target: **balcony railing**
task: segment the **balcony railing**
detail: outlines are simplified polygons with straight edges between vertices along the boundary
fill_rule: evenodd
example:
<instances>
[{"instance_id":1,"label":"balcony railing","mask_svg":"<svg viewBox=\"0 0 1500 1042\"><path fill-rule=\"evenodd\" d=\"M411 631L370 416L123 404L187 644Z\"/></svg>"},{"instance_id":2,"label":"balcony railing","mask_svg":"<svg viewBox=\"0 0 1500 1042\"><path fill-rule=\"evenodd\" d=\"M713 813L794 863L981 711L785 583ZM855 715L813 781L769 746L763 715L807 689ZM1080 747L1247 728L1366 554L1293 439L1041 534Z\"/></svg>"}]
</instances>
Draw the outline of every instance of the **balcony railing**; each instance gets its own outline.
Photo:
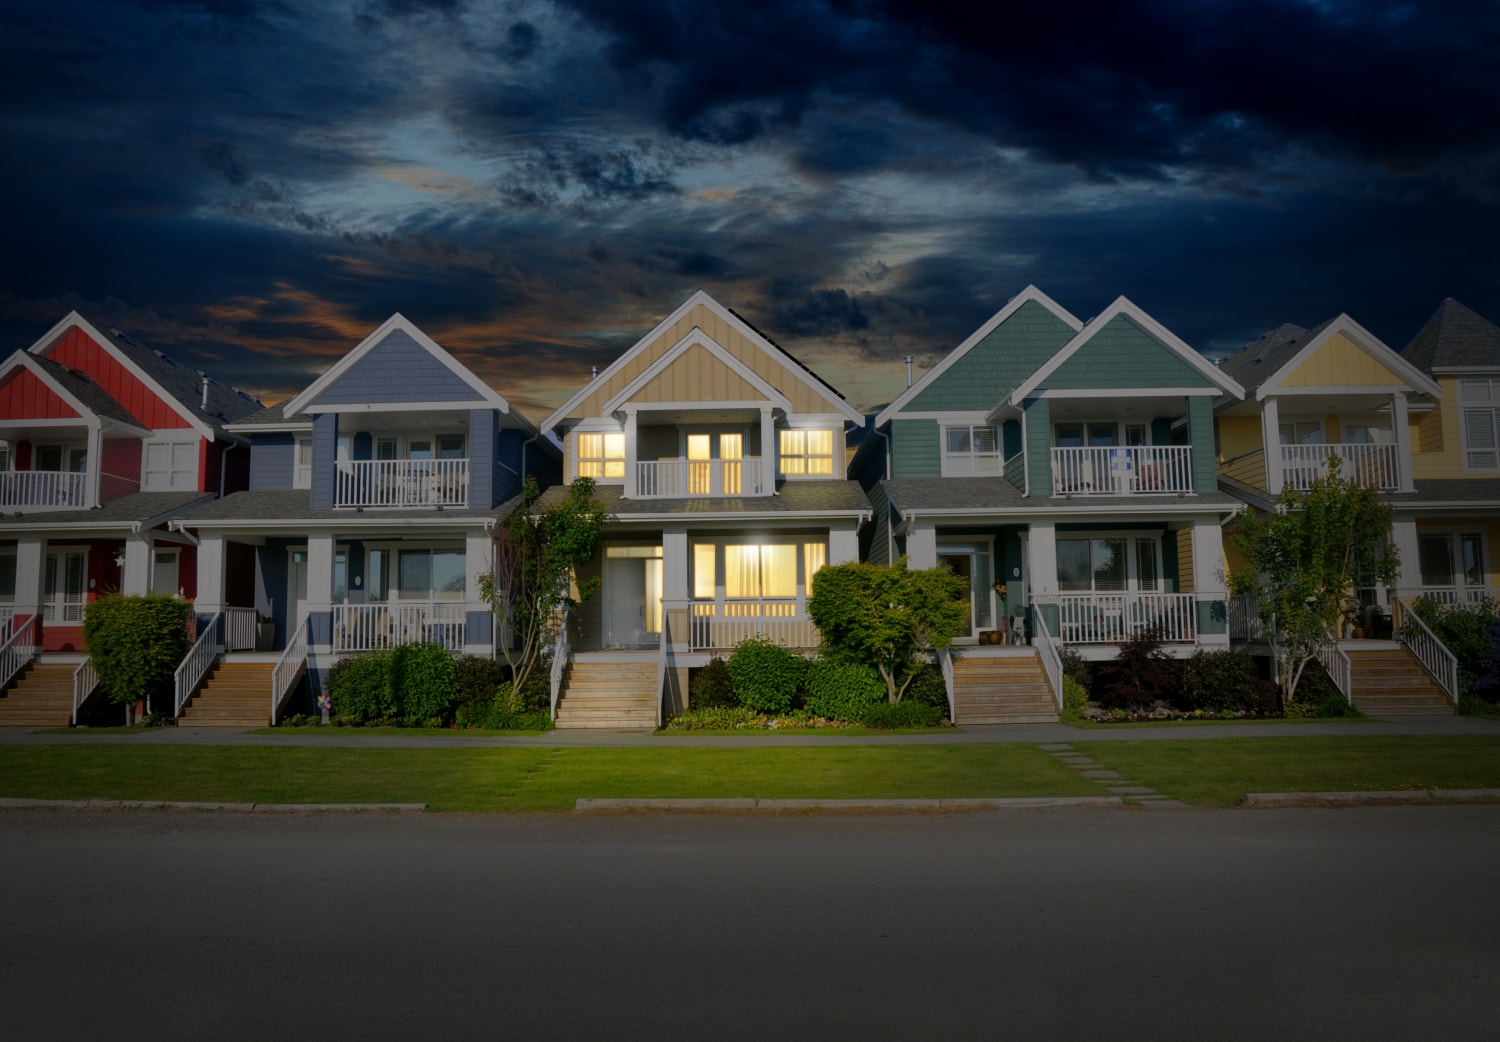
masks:
<instances>
[{"instance_id":1,"label":"balcony railing","mask_svg":"<svg viewBox=\"0 0 1500 1042\"><path fill-rule=\"evenodd\" d=\"M1400 488L1397 444L1336 443L1280 445L1283 486L1301 490L1309 489L1313 481L1328 474L1328 461L1331 456L1340 459L1340 476L1364 486L1384 490L1395 490Z\"/></svg>"},{"instance_id":2,"label":"balcony railing","mask_svg":"<svg viewBox=\"0 0 1500 1042\"><path fill-rule=\"evenodd\" d=\"M636 496L640 498L670 498L755 496L769 494L763 479L763 461L759 458L746 458L738 460L692 460L678 459L637 462Z\"/></svg>"},{"instance_id":3,"label":"balcony railing","mask_svg":"<svg viewBox=\"0 0 1500 1042\"><path fill-rule=\"evenodd\" d=\"M466 604L459 602L394 602L359 605L339 604L333 606L333 649L337 652L356 652L383 649L406 643L435 643L450 651L462 651L466 642Z\"/></svg>"},{"instance_id":4,"label":"balcony railing","mask_svg":"<svg viewBox=\"0 0 1500 1042\"><path fill-rule=\"evenodd\" d=\"M1087 447L1054 447L1051 451L1054 495L1123 495L1192 492L1191 446L1136 446L1122 447L1091 446Z\"/></svg>"},{"instance_id":5,"label":"balcony railing","mask_svg":"<svg viewBox=\"0 0 1500 1042\"><path fill-rule=\"evenodd\" d=\"M1197 634L1197 595L1141 592L1096 593L1066 593L1034 598L1036 604L1057 606L1059 619L1058 638L1063 644L1107 644L1120 643L1154 628L1163 642L1195 642Z\"/></svg>"},{"instance_id":6,"label":"balcony railing","mask_svg":"<svg viewBox=\"0 0 1500 1042\"><path fill-rule=\"evenodd\" d=\"M746 638L760 637L784 647L797 648L813 648L819 645L820 637L816 627L799 608L796 598L765 598L757 599L694 600L691 606L690 642L692 650L730 649Z\"/></svg>"},{"instance_id":7,"label":"balcony railing","mask_svg":"<svg viewBox=\"0 0 1500 1042\"><path fill-rule=\"evenodd\" d=\"M433 460L416 460L342 461L336 466L335 507L395 508L418 507L467 507L469 500L469 459L437 459Z\"/></svg>"},{"instance_id":8,"label":"balcony railing","mask_svg":"<svg viewBox=\"0 0 1500 1042\"><path fill-rule=\"evenodd\" d=\"M87 500L88 476L85 472L31 471L0 471L0 508L46 507L51 508L82 508L88 506Z\"/></svg>"}]
</instances>

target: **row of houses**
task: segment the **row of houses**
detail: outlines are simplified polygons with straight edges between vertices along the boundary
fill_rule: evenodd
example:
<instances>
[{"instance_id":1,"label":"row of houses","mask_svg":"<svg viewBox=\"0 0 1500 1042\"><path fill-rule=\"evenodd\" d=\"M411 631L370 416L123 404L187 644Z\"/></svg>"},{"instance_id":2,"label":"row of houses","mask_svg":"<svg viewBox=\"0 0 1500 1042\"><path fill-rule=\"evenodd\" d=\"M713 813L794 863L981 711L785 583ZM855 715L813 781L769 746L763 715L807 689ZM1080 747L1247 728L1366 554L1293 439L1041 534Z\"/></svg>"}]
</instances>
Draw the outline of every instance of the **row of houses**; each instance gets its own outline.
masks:
<instances>
[{"instance_id":1,"label":"row of houses","mask_svg":"<svg viewBox=\"0 0 1500 1042\"><path fill-rule=\"evenodd\" d=\"M553 699L559 726L644 726L687 704L687 673L751 634L809 650L819 642L805 605L819 567L858 559L948 566L969 580L970 618L958 655L944 661L959 722L1046 718L1055 712L1057 648L1100 657L1143 628L1156 628L1176 654L1259 637L1253 615L1227 595L1224 529L1246 508L1270 509L1282 487L1307 488L1333 457L1392 503L1403 571L1395 589L1364 593L1376 611L1422 594L1456 602L1490 594L1500 492L1500 329L1451 299L1399 353L1344 314L1311 329L1283 325L1216 366L1123 296L1085 322L1029 286L872 418L749 323L702 291L693 295L537 426L402 315L391 317L296 396L270 407L119 332L71 314L0 368L0 530L0 723L70 720L95 688L81 629L86 604L105 590L178 593L194 601L198 643L180 673L173 711L188 723L261 723L310 690L337 658L408 640L436 641L456 653L493 655L498 634L477 580L492 562L495 534L529 475L547 487L544 504L576 477L594 478L610 520L604 552L589 568L601 591L568 618L557 647Z\"/></svg>"}]
</instances>

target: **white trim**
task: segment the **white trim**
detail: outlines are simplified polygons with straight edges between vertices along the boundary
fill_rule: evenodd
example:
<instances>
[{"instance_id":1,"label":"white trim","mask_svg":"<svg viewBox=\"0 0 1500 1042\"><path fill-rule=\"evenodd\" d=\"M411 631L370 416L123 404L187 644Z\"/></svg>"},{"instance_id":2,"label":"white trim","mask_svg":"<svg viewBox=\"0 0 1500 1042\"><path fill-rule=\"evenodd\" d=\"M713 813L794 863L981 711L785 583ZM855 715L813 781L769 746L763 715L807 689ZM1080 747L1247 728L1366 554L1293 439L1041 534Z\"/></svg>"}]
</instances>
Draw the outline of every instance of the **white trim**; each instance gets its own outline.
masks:
<instances>
[{"instance_id":1,"label":"white trim","mask_svg":"<svg viewBox=\"0 0 1500 1042\"><path fill-rule=\"evenodd\" d=\"M918 421L928 420L937 422L941 425L982 425L989 422L989 414L981 410L969 410L965 411L913 412L903 412L894 419Z\"/></svg>"},{"instance_id":2,"label":"white trim","mask_svg":"<svg viewBox=\"0 0 1500 1042\"><path fill-rule=\"evenodd\" d=\"M610 415L623 407L635 395L695 346L700 346L762 394L766 400L786 411L791 411L790 401L761 377L706 334L700 327L694 327L675 344L655 360L604 404L602 412ZM641 403L634 407L658 408L669 407L669 403ZM747 403L725 403L714 401L712 405L721 407L738 405L749 408ZM702 407L710 403L701 402L689 407ZM762 402L757 401L753 404L758 408Z\"/></svg>"},{"instance_id":3,"label":"white trim","mask_svg":"<svg viewBox=\"0 0 1500 1042\"><path fill-rule=\"evenodd\" d=\"M1384 397L1394 394L1411 393L1413 389L1404 385L1380 385L1358 386L1347 385L1332 387L1294 387L1274 389L1262 395L1263 388L1256 388L1255 399L1263 399L1270 397L1291 397L1314 396L1326 397L1340 395L1378 395Z\"/></svg>"},{"instance_id":4,"label":"white trim","mask_svg":"<svg viewBox=\"0 0 1500 1042\"><path fill-rule=\"evenodd\" d=\"M1027 285L973 333L945 356L941 361L908 388L876 416L874 424L877 428L889 421L910 401L924 390L943 373L1017 311L1027 302L1034 301L1046 308L1078 334L1085 325L1034 285ZM936 418L921 414L916 414L909 418Z\"/></svg>"},{"instance_id":5,"label":"white trim","mask_svg":"<svg viewBox=\"0 0 1500 1042\"><path fill-rule=\"evenodd\" d=\"M1442 392L1438 384L1372 334L1346 313L1341 313L1285 363L1258 386L1255 397L1260 398L1273 391L1278 394L1297 393L1390 393L1396 390L1416 390L1441 398ZM1349 334L1357 347L1393 374L1405 378L1410 387L1382 386L1374 391L1367 389L1332 389L1326 388L1277 390L1280 383L1333 337L1337 333Z\"/></svg>"},{"instance_id":6,"label":"white trim","mask_svg":"<svg viewBox=\"0 0 1500 1042\"><path fill-rule=\"evenodd\" d=\"M5 417L4 423L18 426L83 426L93 429L108 426L138 433L143 436L151 434L151 429L109 417L104 417L84 404L43 367L35 364L35 357L26 352L17 350L0 367L0 380L8 376L13 366L19 366L29 372L78 414L75 418L28 419L24 417Z\"/></svg>"},{"instance_id":7,"label":"white trim","mask_svg":"<svg viewBox=\"0 0 1500 1042\"><path fill-rule=\"evenodd\" d=\"M320 405L314 403L312 407L316 413L417 413L433 411L471 411L475 409L487 409L492 407L485 403L469 400L462 401L406 402L374 403L351 403Z\"/></svg>"},{"instance_id":8,"label":"white trim","mask_svg":"<svg viewBox=\"0 0 1500 1042\"><path fill-rule=\"evenodd\" d=\"M226 430L237 433L253 434L260 433L278 433L311 431L313 427L312 421L283 421L275 423L237 423L224 425Z\"/></svg>"},{"instance_id":9,"label":"white trim","mask_svg":"<svg viewBox=\"0 0 1500 1042\"><path fill-rule=\"evenodd\" d=\"M216 438L213 428L169 393L116 346L111 338L99 333L98 329L76 311L71 311L28 349L29 353L44 357L50 357L44 351L71 325L76 325L117 361L160 400L186 421L204 437L211 441Z\"/></svg>"},{"instance_id":10,"label":"white trim","mask_svg":"<svg viewBox=\"0 0 1500 1042\"><path fill-rule=\"evenodd\" d=\"M769 400L737 400L732 401L659 402L625 403L610 411L630 415L642 412L678 410L683 411L724 411L734 409L740 409L758 412L764 408L784 408L780 403ZM841 428L843 421L840 417L838 422Z\"/></svg>"},{"instance_id":11,"label":"white trim","mask_svg":"<svg viewBox=\"0 0 1500 1042\"><path fill-rule=\"evenodd\" d=\"M570 415L575 408L611 379L614 374L655 342L663 332L684 318L694 307L702 305L772 357L790 374L831 404L839 415L853 423L864 424L864 416L771 343L702 290L698 290L662 320L620 357L576 393L542 422L541 429L550 431Z\"/></svg>"},{"instance_id":12,"label":"white trim","mask_svg":"<svg viewBox=\"0 0 1500 1042\"><path fill-rule=\"evenodd\" d=\"M1177 354L1190 366L1226 392L1240 398L1245 396L1244 388L1200 354L1122 295L1115 300L1105 311L1086 324L1071 341L1057 352L1026 381L1012 392L1007 400L1013 405L1021 405L1050 376L1116 317L1123 316L1163 347ZM1113 395L1134 395L1140 392L1133 388L1113 389Z\"/></svg>"},{"instance_id":13,"label":"white trim","mask_svg":"<svg viewBox=\"0 0 1500 1042\"><path fill-rule=\"evenodd\" d=\"M1451 366L1435 367L1431 370L1433 374L1450 375L1487 375L1500 374L1500 366L1491 366L1472 365L1468 366Z\"/></svg>"},{"instance_id":14,"label":"white trim","mask_svg":"<svg viewBox=\"0 0 1500 1042\"><path fill-rule=\"evenodd\" d=\"M1072 398L1119 398L1127 396L1133 398L1156 397L1221 396L1226 392L1220 388L1206 387L1161 387L1159 388L1127 388L1044 389L1032 395L1033 398L1063 399Z\"/></svg>"}]
</instances>

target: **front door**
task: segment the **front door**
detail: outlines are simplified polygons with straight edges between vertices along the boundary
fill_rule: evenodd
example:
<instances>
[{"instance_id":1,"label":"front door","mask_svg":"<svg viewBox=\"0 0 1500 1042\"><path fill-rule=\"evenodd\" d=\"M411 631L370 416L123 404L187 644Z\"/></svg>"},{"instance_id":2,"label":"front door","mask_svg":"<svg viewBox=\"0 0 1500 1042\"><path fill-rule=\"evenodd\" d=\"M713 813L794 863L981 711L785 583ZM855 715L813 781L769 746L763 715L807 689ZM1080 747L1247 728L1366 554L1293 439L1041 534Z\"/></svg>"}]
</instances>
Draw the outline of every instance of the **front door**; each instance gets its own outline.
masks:
<instances>
[{"instance_id":1,"label":"front door","mask_svg":"<svg viewBox=\"0 0 1500 1042\"><path fill-rule=\"evenodd\" d=\"M938 554L938 563L949 567L964 583L966 588L965 595L969 602L969 612L963 629L960 633L959 637L972 637L975 632L974 575L974 557L972 553L949 552Z\"/></svg>"},{"instance_id":2,"label":"front door","mask_svg":"<svg viewBox=\"0 0 1500 1042\"><path fill-rule=\"evenodd\" d=\"M661 640L663 563L661 547L612 546L606 548L603 577L605 604L606 645L616 647L655 645Z\"/></svg>"}]
</instances>

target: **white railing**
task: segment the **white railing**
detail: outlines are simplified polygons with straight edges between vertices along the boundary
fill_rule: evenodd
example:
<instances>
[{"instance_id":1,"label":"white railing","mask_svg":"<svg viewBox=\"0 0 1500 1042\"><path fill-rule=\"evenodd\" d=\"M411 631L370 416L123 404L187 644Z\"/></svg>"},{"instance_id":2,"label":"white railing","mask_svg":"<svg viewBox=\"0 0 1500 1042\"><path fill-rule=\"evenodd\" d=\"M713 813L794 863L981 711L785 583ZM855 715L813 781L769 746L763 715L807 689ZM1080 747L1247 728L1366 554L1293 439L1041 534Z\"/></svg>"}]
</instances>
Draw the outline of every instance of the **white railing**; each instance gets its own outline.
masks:
<instances>
[{"instance_id":1,"label":"white railing","mask_svg":"<svg viewBox=\"0 0 1500 1042\"><path fill-rule=\"evenodd\" d=\"M663 721L662 704L664 695L665 679L668 661L670 642L667 634L663 633L658 648L656 679L656 728L660 729Z\"/></svg>"},{"instance_id":2,"label":"white railing","mask_svg":"<svg viewBox=\"0 0 1500 1042\"><path fill-rule=\"evenodd\" d=\"M1197 614L1197 595L1141 592L1086 593L1046 595L1034 598L1034 603L1057 605L1059 615L1059 632L1056 637L1064 644L1097 644L1120 643L1148 630L1155 629L1163 642L1192 642L1196 640Z\"/></svg>"},{"instance_id":3,"label":"white railing","mask_svg":"<svg viewBox=\"0 0 1500 1042\"><path fill-rule=\"evenodd\" d=\"M1037 650L1043 667L1053 691L1059 712L1063 709L1063 669L1059 651L1041 610L1035 606L1032 613L1034 634L1032 643Z\"/></svg>"},{"instance_id":4,"label":"white railing","mask_svg":"<svg viewBox=\"0 0 1500 1042\"><path fill-rule=\"evenodd\" d=\"M550 668L550 713L552 721L556 720L558 704L562 689L564 671L571 653L568 637L569 613L565 607L562 612L556 640L553 650Z\"/></svg>"},{"instance_id":5,"label":"white railing","mask_svg":"<svg viewBox=\"0 0 1500 1042\"><path fill-rule=\"evenodd\" d=\"M202 629L196 641L174 673L174 698L173 719L178 718L187 702L192 696L202 680L224 649L220 639L223 617L219 612Z\"/></svg>"},{"instance_id":6,"label":"white railing","mask_svg":"<svg viewBox=\"0 0 1500 1042\"><path fill-rule=\"evenodd\" d=\"M1400 487L1397 444L1331 443L1315 444L1281 445L1282 482L1285 486L1305 491L1311 487L1312 482L1328 473L1328 461L1331 456L1340 459L1340 475L1345 479L1375 489L1396 490Z\"/></svg>"},{"instance_id":7,"label":"white railing","mask_svg":"<svg viewBox=\"0 0 1500 1042\"><path fill-rule=\"evenodd\" d=\"M1091 446L1087 447L1055 447L1051 449L1054 494L1087 495L1129 495L1147 493L1192 493L1191 446L1139 446L1121 447Z\"/></svg>"},{"instance_id":8,"label":"white railing","mask_svg":"<svg viewBox=\"0 0 1500 1042\"><path fill-rule=\"evenodd\" d=\"M1266 625L1260 614L1261 598L1251 595L1234 595L1229 598L1228 613L1230 640L1260 641L1268 639Z\"/></svg>"},{"instance_id":9,"label":"white railing","mask_svg":"<svg viewBox=\"0 0 1500 1042\"><path fill-rule=\"evenodd\" d=\"M756 599L696 600L690 604L690 648L695 651L732 648L741 641L753 637L760 637L778 645L793 648L815 648L821 643L818 631L811 619L800 613L796 598L762 598Z\"/></svg>"},{"instance_id":10,"label":"white railing","mask_svg":"<svg viewBox=\"0 0 1500 1042\"><path fill-rule=\"evenodd\" d=\"M1344 696L1347 702L1352 705L1352 662L1348 655L1341 649L1333 636L1325 629L1326 642L1320 645L1317 652L1317 657L1329 677Z\"/></svg>"},{"instance_id":11,"label":"white railing","mask_svg":"<svg viewBox=\"0 0 1500 1042\"><path fill-rule=\"evenodd\" d=\"M342 461L337 464L334 503L336 507L368 507L377 508L467 506L469 498L469 459L435 459L431 460L378 460Z\"/></svg>"},{"instance_id":12,"label":"white railing","mask_svg":"<svg viewBox=\"0 0 1500 1042\"><path fill-rule=\"evenodd\" d=\"M758 496L768 494L763 477L763 461L759 458L746 458L738 460L691 460L679 459L637 462L636 467L636 498L682 498L706 496Z\"/></svg>"},{"instance_id":13,"label":"white railing","mask_svg":"<svg viewBox=\"0 0 1500 1042\"><path fill-rule=\"evenodd\" d=\"M1455 705L1459 702L1460 690L1457 658L1408 604L1398 599L1396 603L1396 635L1412 652L1442 688Z\"/></svg>"},{"instance_id":14,"label":"white railing","mask_svg":"<svg viewBox=\"0 0 1500 1042\"><path fill-rule=\"evenodd\" d=\"M79 508L87 506L88 475L84 472L33 471L0 471L0 507L40 507Z\"/></svg>"},{"instance_id":15,"label":"white railing","mask_svg":"<svg viewBox=\"0 0 1500 1042\"><path fill-rule=\"evenodd\" d=\"M256 645L257 612L254 608L232 607L223 608L225 651L235 651L254 650Z\"/></svg>"},{"instance_id":16,"label":"white railing","mask_svg":"<svg viewBox=\"0 0 1500 1042\"><path fill-rule=\"evenodd\" d=\"M0 644L2 644L11 638L14 621L15 610L12 608L0 608Z\"/></svg>"},{"instance_id":17,"label":"white railing","mask_svg":"<svg viewBox=\"0 0 1500 1042\"><path fill-rule=\"evenodd\" d=\"M80 707L99 685L99 678L91 659L85 659L73 673L71 724L77 726Z\"/></svg>"},{"instance_id":18,"label":"white railing","mask_svg":"<svg viewBox=\"0 0 1500 1042\"><path fill-rule=\"evenodd\" d=\"M956 682L951 647L946 647L938 650L937 656L944 682L950 722L957 724L956 713Z\"/></svg>"},{"instance_id":19,"label":"white railing","mask_svg":"<svg viewBox=\"0 0 1500 1042\"><path fill-rule=\"evenodd\" d=\"M1500 602L1500 591L1488 586L1426 586L1417 588L1401 588L1398 592L1398 597L1412 600L1427 598L1445 606L1476 604L1486 601Z\"/></svg>"},{"instance_id":20,"label":"white railing","mask_svg":"<svg viewBox=\"0 0 1500 1042\"><path fill-rule=\"evenodd\" d=\"M462 651L465 645L467 608L463 602L396 602L365 604L334 604L333 609L333 650L337 652L356 652L382 649L408 643L435 643L450 651Z\"/></svg>"},{"instance_id":21,"label":"white railing","mask_svg":"<svg viewBox=\"0 0 1500 1042\"><path fill-rule=\"evenodd\" d=\"M6 688L11 682L40 651L40 643L37 617L33 615L18 625L13 626L13 633L0 649L0 690Z\"/></svg>"},{"instance_id":22,"label":"white railing","mask_svg":"<svg viewBox=\"0 0 1500 1042\"><path fill-rule=\"evenodd\" d=\"M308 615L304 613L289 636L283 653L273 669L271 684L271 696L270 725L274 727L277 723L280 707L289 692L306 668Z\"/></svg>"}]
</instances>

